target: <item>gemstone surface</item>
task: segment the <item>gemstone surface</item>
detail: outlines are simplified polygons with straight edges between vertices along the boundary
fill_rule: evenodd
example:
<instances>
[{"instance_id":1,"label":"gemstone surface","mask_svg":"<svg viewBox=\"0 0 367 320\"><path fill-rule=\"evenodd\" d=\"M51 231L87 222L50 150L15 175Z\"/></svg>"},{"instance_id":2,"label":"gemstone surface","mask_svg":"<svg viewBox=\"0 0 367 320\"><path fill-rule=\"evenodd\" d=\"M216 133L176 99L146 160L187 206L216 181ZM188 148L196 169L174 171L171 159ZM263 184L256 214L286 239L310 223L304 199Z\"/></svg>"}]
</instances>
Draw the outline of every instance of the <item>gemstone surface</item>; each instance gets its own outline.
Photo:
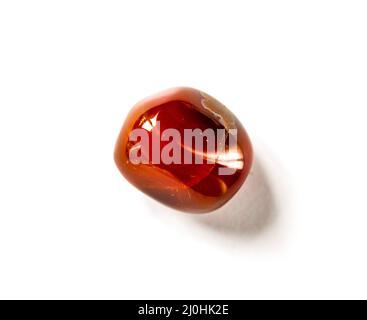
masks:
<instances>
[{"instance_id":1,"label":"gemstone surface","mask_svg":"<svg viewBox=\"0 0 367 320\"><path fill-rule=\"evenodd\" d=\"M173 88L150 97L138 103L129 113L124 123L117 141L115 151L115 161L120 171L126 179L141 191L164 204L181 211L196 213L205 213L213 211L221 207L232 198L246 180L252 164L253 154L251 143L245 130L237 118L223 105L217 100L203 92L190 88Z\"/></svg>"}]
</instances>

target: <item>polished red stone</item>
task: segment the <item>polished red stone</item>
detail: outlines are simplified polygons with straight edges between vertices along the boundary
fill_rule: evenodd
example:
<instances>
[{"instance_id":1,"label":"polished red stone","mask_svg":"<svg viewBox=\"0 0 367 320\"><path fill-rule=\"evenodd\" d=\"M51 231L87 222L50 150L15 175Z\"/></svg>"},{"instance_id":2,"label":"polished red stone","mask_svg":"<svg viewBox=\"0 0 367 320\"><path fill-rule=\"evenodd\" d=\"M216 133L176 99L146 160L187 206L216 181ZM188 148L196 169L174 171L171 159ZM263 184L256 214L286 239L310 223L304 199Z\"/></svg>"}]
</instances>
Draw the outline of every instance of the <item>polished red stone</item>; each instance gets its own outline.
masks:
<instances>
[{"instance_id":1,"label":"polished red stone","mask_svg":"<svg viewBox=\"0 0 367 320\"><path fill-rule=\"evenodd\" d=\"M182 211L198 213L210 212L222 206L231 199L245 181L252 164L253 152L249 138L244 128L235 116L219 102L210 96L200 91L189 88L174 88L145 99L136 105L129 113L118 138L115 151L115 160L119 169L127 180L147 195L171 207ZM209 137L205 138L201 150L194 139L192 145L187 145L184 135L187 129L201 129L204 133L206 129L221 130L225 133L225 140L226 149L221 150L216 143L215 153L209 153ZM153 153L158 147L161 153L169 143L178 151L175 163L167 163L160 158L158 162ZM157 132L155 127L159 126L160 133L173 128L180 133L180 137L163 140L162 136L158 137L158 144L154 145L153 141ZM134 129L144 129L150 140L143 153L143 139L131 139ZM229 136L237 130L237 142L236 149L229 148ZM192 153L192 164L185 162L184 153ZM230 174L219 173L221 168L230 169ZM140 156L141 162L136 164L133 154ZM202 163L195 163L195 155L203 159ZM173 149L165 155L173 156Z\"/></svg>"}]
</instances>

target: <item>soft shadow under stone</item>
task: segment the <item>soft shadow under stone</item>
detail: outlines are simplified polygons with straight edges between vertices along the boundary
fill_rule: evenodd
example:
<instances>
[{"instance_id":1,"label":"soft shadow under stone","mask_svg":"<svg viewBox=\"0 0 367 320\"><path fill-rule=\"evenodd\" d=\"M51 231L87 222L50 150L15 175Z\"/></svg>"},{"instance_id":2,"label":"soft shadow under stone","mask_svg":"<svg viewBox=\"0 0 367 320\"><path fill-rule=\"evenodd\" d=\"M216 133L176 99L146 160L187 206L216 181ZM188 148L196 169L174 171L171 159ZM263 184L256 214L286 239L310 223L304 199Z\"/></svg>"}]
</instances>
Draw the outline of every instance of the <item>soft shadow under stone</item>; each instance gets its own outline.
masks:
<instances>
[{"instance_id":1,"label":"soft shadow under stone","mask_svg":"<svg viewBox=\"0 0 367 320\"><path fill-rule=\"evenodd\" d=\"M272 224L276 216L277 208L274 196L270 184L263 166L258 158L255 158L254 164L252 170L245 183L235 196L226 205L215 212L203 215L193 215L192 218L199 223L218 232L236 235L249 236L258 234Z\"/></svg>"}]
</instances>

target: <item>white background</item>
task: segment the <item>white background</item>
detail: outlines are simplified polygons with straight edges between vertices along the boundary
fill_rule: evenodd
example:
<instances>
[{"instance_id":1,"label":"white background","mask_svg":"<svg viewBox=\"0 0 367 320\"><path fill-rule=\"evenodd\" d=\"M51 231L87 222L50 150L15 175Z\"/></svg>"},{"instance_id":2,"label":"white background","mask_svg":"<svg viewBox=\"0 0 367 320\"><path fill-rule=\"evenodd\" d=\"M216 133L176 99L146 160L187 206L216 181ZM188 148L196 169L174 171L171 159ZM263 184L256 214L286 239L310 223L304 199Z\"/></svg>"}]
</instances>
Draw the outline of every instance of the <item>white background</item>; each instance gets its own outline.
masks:
<instances>
[{"instance_id":1,"label":"white background","mask_svg":"<svg viewBox=\"0 0 367 320\"><path fill-rule=\"evenodd\" d=\"M0 298L256 298L367 298L367 228L366 171L367 49L367 1L196 1L89 1L1 1L0 9ZM174 212L149 199L127 183L116 169L113 159L114 144L126 114L135 103L146 96L167 88L181 85L199 88L214 96L228 106L244 124L252 139L256 154L256 165L246 185L229 205L213 215L196 216Z\"/></svg>"}]
</instances>

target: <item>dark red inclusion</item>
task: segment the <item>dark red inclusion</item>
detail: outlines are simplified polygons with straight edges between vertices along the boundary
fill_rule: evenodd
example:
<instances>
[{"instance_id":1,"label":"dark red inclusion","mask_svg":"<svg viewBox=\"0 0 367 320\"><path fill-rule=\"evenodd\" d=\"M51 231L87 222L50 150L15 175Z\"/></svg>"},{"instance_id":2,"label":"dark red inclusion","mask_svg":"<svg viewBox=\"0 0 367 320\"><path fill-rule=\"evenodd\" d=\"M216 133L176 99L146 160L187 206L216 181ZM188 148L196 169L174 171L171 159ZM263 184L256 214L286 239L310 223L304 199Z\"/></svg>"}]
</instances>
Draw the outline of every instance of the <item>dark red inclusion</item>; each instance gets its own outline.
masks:
<instances>
[{"instance_id":1,"label":"dark red inclusion","mask_svg":"<svg viewBox=\"0 0 367 320\"><path fill-rule=\"evenodd\" d=\"M150 157L149 166L156 166L169 172L181 182L197 192L206 196L220 196L223 192L223 187L217 177L219 168L222 165L209 163L204 160L204 164L195 164L194 158L195 146L193 143L193 164L184 164L184 160L183 156L184 152L183 146L184 140L184 129L199 129L204 130L210 128L216 130L225 128L221 125L197 110L194 106L189 103L181 101L171 101L169 102L152 108L138 118L133 129L142 128L143 124L153 118L157 115L156 120L160 122L160 131L162 132L166 129L174 128L180 132L181 136L181 141L176 142L181 145L181 164L174 164L166 165L162 162L159 164L152 164L152 133L148 131L150 139ZM221 181L225 183L227 186L231 186L238 178L240 171L237 171L235 174L227 176L221 176ZM130 149L135 143L128 143L127 151L127 156ZM169 142L161 141L161 150ZM206 151L206 145L204 142L204 154Z\"/></svg>"}]
</instances>

